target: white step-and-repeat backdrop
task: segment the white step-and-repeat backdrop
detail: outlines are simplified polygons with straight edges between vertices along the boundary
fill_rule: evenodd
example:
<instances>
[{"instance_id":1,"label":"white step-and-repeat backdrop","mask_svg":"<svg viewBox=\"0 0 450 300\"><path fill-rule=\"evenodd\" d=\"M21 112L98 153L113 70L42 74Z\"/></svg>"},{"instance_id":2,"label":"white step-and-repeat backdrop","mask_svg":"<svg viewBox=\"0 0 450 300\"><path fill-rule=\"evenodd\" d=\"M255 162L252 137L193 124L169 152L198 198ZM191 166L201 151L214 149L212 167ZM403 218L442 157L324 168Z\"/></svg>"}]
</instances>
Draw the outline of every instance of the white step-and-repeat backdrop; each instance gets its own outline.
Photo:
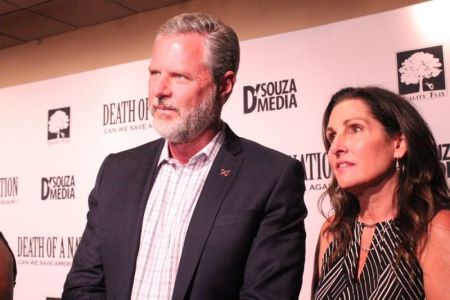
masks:
<instances>
[{"instance_id":1,"label":"white step-and-repeat backdrop","mask_svg":"<svg viewBox=\"0 0 450 300\"><path fill-rule=\"evenodd\" d=\"M307 249L303 288L300 299L309 299L315 245L323 218L318 212L317 200L329 182L330 173L321 139L321 120L324 109L331 95L343 86L378 85L404 95L418 108L430 125L440 146L441 160L450 179L450 133L448 119L450 115L450 100L445 78L450 70L450 26L446 1L433 1L392 11L299 31L242 42L242 62L234 92L225 107L223 117L238 134L295 157L303 162L306 170L306 201L309 212L306 222L307 235ZM152 128L146 102L149 60L145 60L88 72L7 88L0 90L0 229L8 239L17 259L18 271L15 299L21 300L58 298L85 224L88 194L93 186L96 174L102 160L107 154L145 143L158 137Z\"/></svg>"}]
</instances>

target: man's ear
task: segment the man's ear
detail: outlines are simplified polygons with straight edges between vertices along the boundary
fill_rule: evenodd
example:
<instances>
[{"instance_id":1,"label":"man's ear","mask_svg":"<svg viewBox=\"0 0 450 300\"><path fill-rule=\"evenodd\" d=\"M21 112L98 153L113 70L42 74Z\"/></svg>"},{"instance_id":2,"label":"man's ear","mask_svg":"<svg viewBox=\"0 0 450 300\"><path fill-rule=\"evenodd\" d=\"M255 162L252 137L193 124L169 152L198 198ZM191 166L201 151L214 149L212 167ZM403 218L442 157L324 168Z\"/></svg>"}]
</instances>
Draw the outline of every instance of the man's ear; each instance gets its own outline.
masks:
<instances>
[{"instance_id":1,"label":"man's ear","mask_svg":"<svg viewBox=\"0 0 450 300\"><path fill-rule=\"evenodd\" d=\"M234 85L236 81L236 75L234 71L229 70L224 74L220 80L218 89L218 93L220 97L222 104L221 102L222 106L228 99L232 92Z\"/></svg>"},{"instance_id":2,"label":"man's ear","mask_svg":"<svg viewBox=\"0 0 450 300\"><path fill-rule=\"evenodd\" d=\"M400 159L407 153L408 147L406 138L404 134L402 132L394 137L394 148L395 146L394 153L394 157Z\"/></svg>"}]
</instances>

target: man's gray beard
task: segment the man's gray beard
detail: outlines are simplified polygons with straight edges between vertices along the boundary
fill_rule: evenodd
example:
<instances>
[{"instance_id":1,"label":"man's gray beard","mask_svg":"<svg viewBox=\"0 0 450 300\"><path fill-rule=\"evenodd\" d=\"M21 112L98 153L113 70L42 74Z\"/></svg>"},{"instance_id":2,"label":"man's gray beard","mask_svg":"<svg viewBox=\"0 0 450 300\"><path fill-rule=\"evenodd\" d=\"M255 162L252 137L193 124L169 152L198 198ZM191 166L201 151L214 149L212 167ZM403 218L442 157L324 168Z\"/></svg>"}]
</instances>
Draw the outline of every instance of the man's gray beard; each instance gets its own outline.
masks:
<instances>
[{"instance_id":1,"label":"man's gray beard","mask_svg":"<svg viewBox=\"0 0 450 300\"><path fill-rule=\"evenodd\" d=\"M180 116L177 120L171 121L153 117L153 126L160 135L171 143L178 144L190 142L196 138L208 128L217 123L220 118L221 107L217 98L216 100L216 90L214 88L207 96L199 105L199 106L188 111L176 109ZM160 103L165 104L163 98L162 100L158 100Z\"/></svg>"}]
</instances>

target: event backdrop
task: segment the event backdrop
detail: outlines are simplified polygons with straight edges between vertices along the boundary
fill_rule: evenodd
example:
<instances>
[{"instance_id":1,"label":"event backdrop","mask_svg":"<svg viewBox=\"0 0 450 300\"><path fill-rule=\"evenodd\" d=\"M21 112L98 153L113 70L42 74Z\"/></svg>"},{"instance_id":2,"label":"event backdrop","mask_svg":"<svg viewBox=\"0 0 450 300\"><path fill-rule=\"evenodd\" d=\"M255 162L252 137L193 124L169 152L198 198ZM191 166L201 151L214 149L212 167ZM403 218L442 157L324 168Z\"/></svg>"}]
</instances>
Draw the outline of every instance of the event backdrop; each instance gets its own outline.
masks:
<instances>
[{"instance_id":1,"label":"event backdrop","mask_svg":"<svg viewBox=\"0 0 450 300\"><path fill-rule=\"evenodd\" d=\"M223 117L237 134L254 140L301 160L306 170L306 201L309 212L306 222L307 248L303 288L300 299L309 299L315 245L323 218L318 212L317 200L330 181L330 170L321 140L321 120L324 109L331 95L344 86L377 85L402 94L418 108L430 125L439 144L442 164L446 171L446 177L450 179L450 132L448 125L450 102L445 78L450 56L449 18L441 13L449 11L444 2L433 1L392 11L304 30L242 42L242 61L235 89L224 110ZM147 68L150 60L145 60L8 88L0 90L1 159L0 164L0 229L10 242L18 263L18 274L15 296L19 300L60 298L63 284L85 224L88 194L93 186L97 171L105 155L145 143L158 137L151 125L151 117L147 110Z\"/></svg>"}]
</instances>

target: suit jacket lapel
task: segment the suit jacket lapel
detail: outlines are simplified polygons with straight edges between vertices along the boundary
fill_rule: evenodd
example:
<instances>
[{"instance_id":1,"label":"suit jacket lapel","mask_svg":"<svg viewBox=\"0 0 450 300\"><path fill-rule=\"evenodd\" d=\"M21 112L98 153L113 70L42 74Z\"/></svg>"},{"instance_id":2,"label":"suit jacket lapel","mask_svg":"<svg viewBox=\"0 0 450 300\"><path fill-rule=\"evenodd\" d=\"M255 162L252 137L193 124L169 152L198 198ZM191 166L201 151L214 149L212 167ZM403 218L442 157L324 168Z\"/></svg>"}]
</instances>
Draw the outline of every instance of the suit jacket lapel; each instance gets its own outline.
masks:
<instances>
[{"instance_id":1,"label":"suit jacket lapel","mask_svg":"<svg viewBox=\"0 0 450 300\"><path fill-rule=\"evenodd\" d=\"M237 175L241 164L241 159L235 155L242 151L239 139L226 125L225 134L225 139L221 149L217 155L206 180L191 219L186 236L181 257L177 275L172 299L184 299L203 251L205 244L213 225L222 202L226 194Z\"/></svg>"},{"instance_id":2,"label":"suit jacket lapel","mask_svg":"<svg viewBox=\"0 0 450 300\"><path fill-rule=\"evenodd\" d=\"M128 247L131 247L130 264L132 266L131 270L131 276L127 276L129 280L128 284L124 285L128 288L127 294L130 298L133 284L138 253L140 245L140 240L142 229L144 215L150 192L156 179L158 162L164 143L164 139L159 139L150 149L146 148L143 156L143 160L136 163L139 165L144 165L144 168L140 169L137 165L135 170L142 170L142 172L137 173L134 180L141 180L145 182L143 189L137 193L136 197L138 197L138 205L132 206L133 210L128 216L131 220L135 220L135 225L129 227L129 232L132 241ZM136 230L137 227L140 230Z\"/></svg>"}]
</instances>

